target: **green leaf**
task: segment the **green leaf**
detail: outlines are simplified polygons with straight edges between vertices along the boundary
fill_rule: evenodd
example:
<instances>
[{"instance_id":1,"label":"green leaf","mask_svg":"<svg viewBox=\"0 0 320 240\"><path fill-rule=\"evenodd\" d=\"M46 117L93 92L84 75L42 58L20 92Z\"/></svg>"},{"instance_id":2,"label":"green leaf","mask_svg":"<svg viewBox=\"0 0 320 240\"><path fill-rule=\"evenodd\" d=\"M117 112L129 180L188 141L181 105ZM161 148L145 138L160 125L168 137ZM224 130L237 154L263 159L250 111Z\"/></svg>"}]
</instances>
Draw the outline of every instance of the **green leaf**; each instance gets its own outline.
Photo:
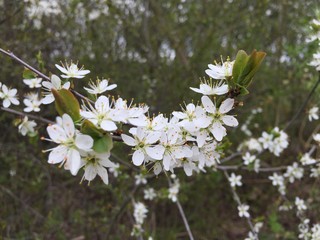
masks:
<instances>
[{"instance_id":1,"label":"green leaf","mask_svg":"<svg viewBox=\"0 0 320 240\"><path fill-rule=\"evenodd\" d=\"M69 115L73 120L75 122L79 121L81 119L80 112L80 106L78 101L75 97L70 91L66 89L62 89L58 91L54 89L51 89L55 99L55 105L56 109L60 116L61 116L65 113Z\"/></svg>"},{"instance_id":2,"label":"green leaf","mask_svg":"<svg viewBox=\"0 0 320 240\"><path fill-rule=\"evenodd\" d=\"M246 64L239 77L238 78L237 83L242 86L247 87L249 86L255 74L258 70L266 54L265 52L258 52L255 50L254 50L249 57Z\"/></svg>"},{"instance_id":3,"label":"green leaf","mask_svg":"<svg viewBox=\"0 0 320 240\"><path fill-rule=\"evenodd\" d=\"M100 138L104 136L103 132L102 132L90 121L86 119L87 120L84 120L81 126L81 133L89 135L94 138Z\"/></svg>"},{"instance_id":4,"label":"green leaf","mask_svg":"<svg viewBox=\"0 0 320 240\"><path fill-rule=\"evenodd\" d=\"M244 68L249 58L249 57L245 51L241 50L239 50L236 56L236 57L233 68L232 75L235 82L236 84L238 81L238 79Z\"/></svg>"},{"instance_id":5,"label":"green leaf","mask_svg":"<svg viewBox=\"0 0 320 240\"><path fill-rule=\"evenodd\" d=\"M93 148L96 152L101 153L109 152L113 147L113 143L112 138L109 134L104 135L104 136L94 140L94 143Z\"/></svg>"},{"instance_id":6,"label":"green leaf","mask_svg":"<svg viewBox=\"0 0 320 240\"><path fill-rule=\"evenodd\" d=\"M37 75L33 72L30 70L26 68L25 68L23 72L23 79L31 79L36 78Z\"/></svg>"}]
</instances>

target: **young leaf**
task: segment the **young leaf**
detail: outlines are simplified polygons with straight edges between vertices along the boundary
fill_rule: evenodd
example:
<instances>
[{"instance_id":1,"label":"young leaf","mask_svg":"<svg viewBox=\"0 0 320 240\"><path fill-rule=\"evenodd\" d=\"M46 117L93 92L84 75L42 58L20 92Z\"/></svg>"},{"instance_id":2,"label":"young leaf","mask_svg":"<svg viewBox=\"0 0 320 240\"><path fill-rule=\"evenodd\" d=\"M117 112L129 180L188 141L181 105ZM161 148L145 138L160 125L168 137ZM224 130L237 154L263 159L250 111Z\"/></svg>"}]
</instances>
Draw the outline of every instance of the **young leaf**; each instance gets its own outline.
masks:
<instances>
[{"instance_id":1,"label":"young leaf","mask_svg":"<svg viewBox=\"0 0 320 240\"><path fill-rule=\"evenodd\" d=\"M108 134L104 135L104 136L94 140L94 143L93 148L96 152L101 153L108 152L113 148L113 144L112 137Z\"/></svg>"},{"instance_id":2,"label":"young leaf","mask_svg":"<svg viewBox=\"0 0 320 240\"><path fill-rule=\"evenodd\" d=\"M239 77L237 83L242 86L247 87L249 86L255 73L256 73L259 68L261 63L266 55L266 53L264 52L258 52L255 50L254 50L249 57L246 64Z\"/></svg>"},{"instance_id":3,"label":"young leaf","mask_svg":"<svg viewBox=\"0 0 320 240\"><path fill-rule=\"evenodd\" d=\"M245 51L241 50L239 50L236 56L236 57L233 68L232 75L235 82L236 84L238 81L238 79L244 68L249 58L249 57Z\"/></svg>"},{"instance_id":4,"label":"young leaf","mask_svg":"<svg viewBox=\"0 0 320 240\"><path fill-rule=\"evenodd\" d=\"M85 119L82 124L81 127L81 133L89 135L94 138L98 138L103 137L103 133L91 122L89 120Z\"/></svg>"},{"instance_id":5,"label":"young leaf","mask_svg":"<svg viewBox=\"0 0 320 240\"><path fill-rule=\"evenodd\" d=\"M66 113L76 122L80 120L81 119L80 112L80 106L78 101L75 97L70 91L66 89L62 89L58 91L54 89L51 90L54 96L55 100L55 105L56 109L60 116L61 116L65 113Z\"/></svg>"}]
</instances>

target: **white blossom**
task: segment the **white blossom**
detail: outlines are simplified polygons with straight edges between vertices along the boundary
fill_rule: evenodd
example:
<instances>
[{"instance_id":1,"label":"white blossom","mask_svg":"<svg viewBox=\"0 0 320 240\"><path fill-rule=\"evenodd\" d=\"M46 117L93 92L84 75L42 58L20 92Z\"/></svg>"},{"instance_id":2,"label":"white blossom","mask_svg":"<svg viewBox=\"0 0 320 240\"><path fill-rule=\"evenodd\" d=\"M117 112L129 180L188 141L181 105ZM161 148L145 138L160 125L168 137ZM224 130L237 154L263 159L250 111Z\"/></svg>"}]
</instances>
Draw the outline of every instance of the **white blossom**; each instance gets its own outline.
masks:
<instances>
[{"instance_id":1,"label":"white blossom","mask_svg":"<svg viewBox=\"0 0 320 240\"><path fill-rule=\"evenodd\" d=\"M117 85L115 84L108 85L108 80L104 79L102 81L98 80L97 80L96 84L92 82L88 84L90 88L84 87L84 88L88 93L93 94L101 94L107 91L109 91L117 87Z\"/></svg>"},{"instance_id":2,"label":"white blossom","mask_svg":"<svg viewBox=\"0 0 320 240\"><path fill-rule=\"evenodd\" d=\"M135 176L135 184L137 185L146 184L147 182L147 180L144 175L140 174L136 175Z\"/></svg>"},{"instance_id":3,"label":"white blossom","mask_svg":"<svg viewBox=\"0 0 320 240\"><path fill-rule=\"evenodd\" d=\"M249 211L248 213L249 207L250 206L243 204L242 204L238 206L239 216L242 217L249 218L250 216Z\"/></svg>"},{"instance_id":4,"label":"white blossom","mask_svg":"<svg viewBox=\"0 0 320 240\"><path fill-rule=\"evenodd\" d=\"M82 161L81 166L84 166L84 170L85 172L83 176L81 181L86 180L90 183L98 174L105 184L108 184L108 172L106 168L114 168L115 164L109 160L110 155L109 151L108 153L97 153L93 151L90 151L82 153L82 157L81 159Z\"/></svg>"},{"instance_id":5,"label":"white blossom","mask_svg":"<svg viewBox=\"0 0 320 240\"><path fill-rule=\"evenodd\" d=\"M208 128L217 141L221 141L222 139L226 134L226 129L221 125L224 124L233 127L238 126L238 122L236 118L235 117L230 115L226 115L232 108L234 104L234 99L229 98L223 101L220 106L218 110L215 105L210 99L208 96L203 96L201 99L203 105L210 118L212 119L212 124L210 124Z\"/></svg>"},{"instance_id":6,"label":"white blossom","mask_svg":"<svg viewBox=\"0 0 320 240\"><path fill-rule=\"evenodd\" d=\"M47 126L47 131L51 139L47 140L60 144L56 147L46 151L50 151L48 163L53 164L61 163L62 166L64 164L65 169L70 170L73 175L76 175L81 166L81 158L80 151L90 151L93 145L93 140L90 136L79 133L75 128L74 124L70 116L64 113L62 117L63 118L57 117L57 124Z\"/></svg>"},{"instance_id":7,"label":"white blossom","mask_svg":"<svg viewBox=\"0 0 320 240\"><path fill-rule=\"evenodd\" d=\"M210 81L206 81L202 83L201 83L199 88L196 88L190 87L190 89L198 93L200 93L204 95L221 95L226 94L229 90L228 85L226 84L222 81L218 81L214 83L213 82L211 79Z\"/></svg>"},{"instance_id":8,"label":"white blossom","mask_svg":"<svg viewBox=\"0 0 320 240\"><path fill-rule=\"evenodd\" d=\"M292 166L288 166L287 169L286 173L283 175L287 178L288 178L290 183L292 183L296 180L294 179L300 179L302 178L304 173L304 169L300 167L299 167L297 162L294 162Z\"/></svg>"},{"instance_id":9,"label":"white blossom","mask_svg":"<svg viewBox=\"0 0 320 240\"><path fill-rule=\"evenodd\" d=\"M297 208L298 211L303 211L307 209L307 205L306 207L304 200L299 198L300 197L296 197L295 200L295 204Z\"/></svg>"},{"instance_id":10,"label":"white blossom","mask_svg":"<svg viewBox=\"0 0 320 240\"><path fill-rule=\"evenodd\" d=\"M42 78L33 78L31 79L23 79L23 82L30 88L40 88L41 86Z\"/></svg>"},{"instance_id":11,"label":"white blossom","mask_svg":"<svg viewBox=\"0 0 320 240\"><path fill-rule=\"evenodd\" d=\"M26 115L20 124L19 123L18 129L21 134L21 135L26 136L28 134L34 134L35 132L34 128L37 126L36 122L32 120L30 122L27 116Z\"/></svg>"},{"instance_id":12,"label":"white blossom","mask_svg":"<svg viewBox=\"0 0 320 240\"><path fill-rule=\"evenodd\" d=\"M320 119L319 118L319 113L318 115L319 111L319 108L315 106L311 108L308 110L308 117L309 121L316 120Z\"/></svg>"},{"instance_id":13,"label":"white blossom","mask_svg":"<svg viewBox=\"0 0 320 240\"><path fill-rule=\"evenodd\" d=\"M241 186L242 186L242 181L241 183L242 176L240 175L235 175L235 173L231 173L231 174L228 180L229 180L229 182L232 187Z\"/></svg>"},{"instance_id":14,"label":"white blossom","mask_svg":"<svg viewBox=\"0 0 320 240\"><path fill-rule=\"evenodd\" d=\"M0 84L1 89L0 94L0 99L2 99L3 100L2 105L3 103L3 107L7 108L10 107L11 104L18 105L19 105L19 99L18 101L16 94L17 96L17 89L11 89L6 86L7 85L2 84L2 88Z\"/></svg>"},{"instance_id":15,"label":"white blossom","mask_svg":"<svg viewBox=\"0 0 320 240\"><path fill-rule=\"evenodd\" d=\"M141 226L143 223L147 215L148 211L148 210L145 205L146 204L140 203L142 202L138 202L134 204L134 211L133 215L136 223Z\"/></svg>"},{"instance_id":16,"label":"white blossom","mask_svg":"<svg viewBox=\"0 0 320 240\"><path fill-rule=\"evenodd\" d=\"M227 61L222 63L223 64L215 64L217 65L210 64L207 66L210 68L205 71L207 75L214 79L225 79L232 76L232 72L234 63L234 61L231 61L231 63L228 59Z\"/></svg>"},{"instance_id":17,"label":"white blossom","mask_svg":"<svg viewBox=\"0 0 320 240\"><path fill-rule=\"evenodd\" d=\"M152 188L148 188L144 190L144 199L147 200L153 200L157 195L154 189Z\"/></svg>"},{"instance_id":18,"label":"white blossom","mask_svg":"<svg viewBox=\"0 0 320 240\"><path fill-rule=\"evenodd\" d=\"M43 87L46 92L44 94L44 98L40 101L44 104L49 104L53 102L54 102L55 99L51 91L53 88L54 90L69 89L70 87L70 82L65 82L62 86L61 83L61 79L56 75L52 75L50 81L43 81L42 84Z\"/></svg>"},{"instance_id":19,"label":"white blossom","mask_svg":"<svg viewBox=\"0 0 320 240\"><path fill-rule=\"evenodd\" d=\"M55 64L55 66L64 74L60 76L63 78L76 78L80 79L86 77L84 76L91 72L88 70L83 70L83 68L81 68L79 69L77 65L73 63L70 64L70 65L66 63L64 67L63 63L62 66Z\"/></svg>"}]
</instances>

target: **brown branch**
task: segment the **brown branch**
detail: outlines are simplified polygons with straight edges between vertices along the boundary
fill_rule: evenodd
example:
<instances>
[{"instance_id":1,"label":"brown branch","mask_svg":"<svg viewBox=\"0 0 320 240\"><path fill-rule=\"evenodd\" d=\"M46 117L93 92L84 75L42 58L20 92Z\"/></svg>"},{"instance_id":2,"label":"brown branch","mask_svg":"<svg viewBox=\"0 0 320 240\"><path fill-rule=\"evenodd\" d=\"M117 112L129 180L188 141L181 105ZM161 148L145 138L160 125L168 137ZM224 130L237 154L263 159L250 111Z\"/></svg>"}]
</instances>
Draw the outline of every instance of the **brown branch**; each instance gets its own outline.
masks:
<instances>
[{"instance_id":1,"label":"brown branch","mask_svg":"<svg viewBox=\"0 0 320 240\"><path fill-rule=\"evenodd\" d=\"M8 108L0 107L1 110L7 112L17 115L22 116L22 117L26 116L31 119L37 120L43 122L47 124L54 124L54 122L45 118L37 116L34 115L21 112Z\"/></svg>"}]
</instances>

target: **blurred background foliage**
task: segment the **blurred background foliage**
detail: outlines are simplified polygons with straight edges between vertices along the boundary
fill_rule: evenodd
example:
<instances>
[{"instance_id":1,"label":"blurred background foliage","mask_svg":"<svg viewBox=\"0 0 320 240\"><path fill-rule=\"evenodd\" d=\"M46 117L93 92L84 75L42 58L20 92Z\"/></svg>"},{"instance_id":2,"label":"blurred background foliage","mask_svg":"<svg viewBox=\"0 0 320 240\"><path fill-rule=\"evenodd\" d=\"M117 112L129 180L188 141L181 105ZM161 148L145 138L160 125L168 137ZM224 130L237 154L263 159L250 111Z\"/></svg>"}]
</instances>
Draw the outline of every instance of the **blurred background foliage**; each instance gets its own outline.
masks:
<instances>
[{"instance_id":1,"label":"blurred background foliage","mask_svg":"<svg viewBox=\"0 0 320 240\"><path fill-rule=\"evenodd\" d=\"M112 93L124 98L147 103L154 114L160 112L168 114L184 102L199 101L200 96L189 90L190 86L197 87L208 63L229 56L232 60L240 48L250 53L254 49L267 52L267 56L250 89L250 95L243 98L244 106L237 111L239 122L245 122L253 108L262 107L263 113L255 116L254 123L248 127L256 137L263 131L278 126L283 127L295 113L317 78L316 72L307 65L316 46L306 43L310 20L314 18L320 3L316 0L240 0L69 0L0 0L0 47L11 51L32 65L40 68L38 58L40 51L45 65L43 70L46 74L59 72L53 66L60 61L77 61L91 71L90 77L95 81L95 76L109 79L119 87ZM125 166L120 167L123 174L116 178L111 176L110 185L106 186L98 179L89 185L79 183L81 176L73 177L68 172L47 164L45 154L40 151L51 146L34 138L27 138L20 136L13 124L15 117L0 111L0 231L4 239L129 239L132 226L132 207L128 196L134 193L136 199L142 199L142 187L134 188L133 171ZM238 218L237 209L226 180L222 174L212 171L188 178L181 175L182 187L180 197L196 239L244 239L249 229L244 220ZM267 173L258 175L253 172L243 176L244 185L239 192L244 201L249 203L253 216L264 221L261 239L296 239L298 219L293 214L286 217L278 214L277 209L281 201L276 189L272 188ZM148 219L145 227L147 234L157 239L188 239L176 206L167 199L147 203L149 208ZM305 123L305 115L289 129L291 146L279 159L265 158L265 162L274 165L289 163L306 147L305 138L316 125L307 123L301 131L301 122ZM22 66L4 56L0 56L0 81L20 90L21 97L27 89L22 83ZM316 182L307 182L304 189L298 183L291 186L296 193L320 200L319 189ZM230 133L233 151L247 137L239 128ZM162 176L148 182L160 192L166 190L166 179ZM115 154L129 163L127 149L115 145ZM54 116L54 110L49 108L42 113L49 118ZM77 81L77 88L81 90L88 82L88 77L86 81ZM311 219L320 213L315 207L311 214ZM312 102L317 105L319 98L317 93ZM40 136L45 135L41 124Z\"/></svg>"}]
</instances>

